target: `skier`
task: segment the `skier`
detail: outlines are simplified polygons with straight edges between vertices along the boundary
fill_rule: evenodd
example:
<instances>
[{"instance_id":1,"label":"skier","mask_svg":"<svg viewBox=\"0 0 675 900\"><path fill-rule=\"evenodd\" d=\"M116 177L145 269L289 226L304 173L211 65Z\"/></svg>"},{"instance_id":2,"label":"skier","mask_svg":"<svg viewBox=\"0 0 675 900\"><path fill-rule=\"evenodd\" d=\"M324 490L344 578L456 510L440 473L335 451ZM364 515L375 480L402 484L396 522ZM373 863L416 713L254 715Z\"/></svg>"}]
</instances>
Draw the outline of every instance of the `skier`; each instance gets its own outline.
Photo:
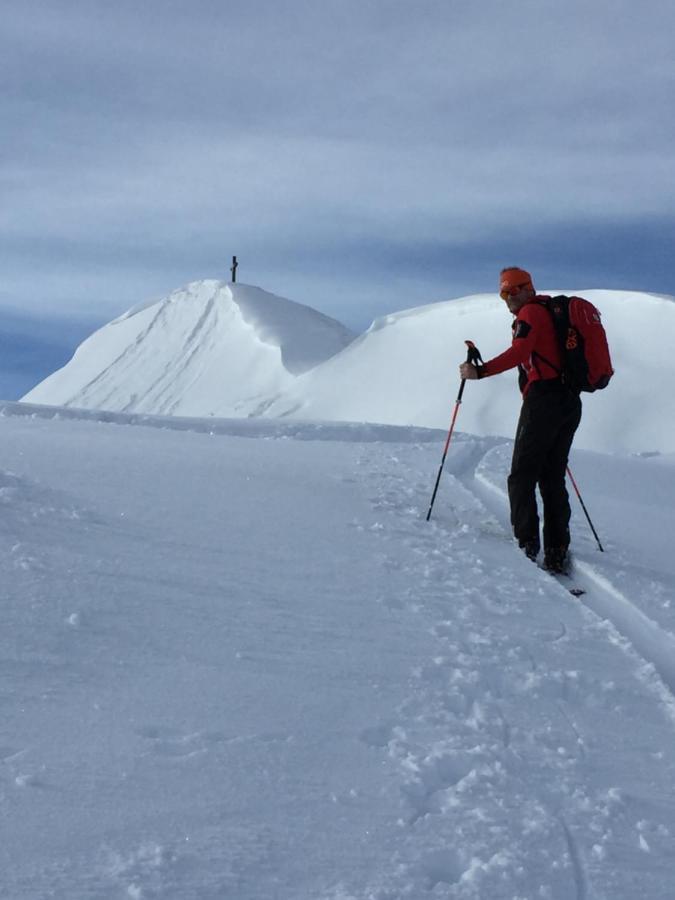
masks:
<instances>
[{"instance_id":1,"label":"skier","mask_svg":"<svg viewBox=\"0 0 675 900\"><path fill-rule=\"evenodd\" d=\"M570 505L565 483L566 466L573 439L581 417L580 394L566 386L561 380L562 358L551 315L536 293L529 272L517 267L507 267L500 273L500 295L515 318L512 325L513 336L511 348L480 366L466 361L460 365L460 377L470 380L493 376L517 366L523 401L516 433L508 489L513 530L520 547L531 560L536 561L540 548L539 522L536 494L538 484L543 503L544 567L553 573L565 573L568 563Z\"/></svg>"}]
</instances>

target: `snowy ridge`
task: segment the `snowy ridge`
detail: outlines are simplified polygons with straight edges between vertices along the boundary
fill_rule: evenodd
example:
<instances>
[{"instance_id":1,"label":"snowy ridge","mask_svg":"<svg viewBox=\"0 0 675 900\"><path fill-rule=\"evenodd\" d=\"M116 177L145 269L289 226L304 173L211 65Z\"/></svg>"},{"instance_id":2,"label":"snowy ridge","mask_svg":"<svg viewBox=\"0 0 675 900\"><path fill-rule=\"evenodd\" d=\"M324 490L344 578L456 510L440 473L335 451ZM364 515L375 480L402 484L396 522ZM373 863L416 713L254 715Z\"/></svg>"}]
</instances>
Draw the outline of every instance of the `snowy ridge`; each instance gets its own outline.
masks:
<instances>
[{"instance_id":1,"label":"snowy ridge","mask_svg":"<svg viewBox=\"0 0 675 900\"><path fill-rule=\"evenodd\" d=\"M79 421L106 424L143 426L171 431L181 431L212 435L225 435L233 437L272 438L350 442L415 443L431 443L436 445L444 439L444 433L433 429L344 422L308 422L285 419L281 420L260 418L234 419L167 416L156 416L138 413L120 413L36 404L0 401L0 418L11 417L52 420Z\"/></svg>"},{"instance_id":2,"label":"snowy ridge","mask_svg":"<svg viewBox=\"0 0 675 900\"><path fill-rule=\"evenodd\" d=\"M22 398L32 403L158 415L238 417L258 416L447 428L457 385L457 365L465 356L465 338L475 340L486 360L502 351L510 344L510 317L502 301L493 294L476 295L410 309L380 318L358 339L340 324L315 311L253 287L208 281L196 282L157 303L137 307L93 335L78 350L71 362ZM584 413L575 446L607 452L675 452L675 393L669 389L675 375L670 336L675 330L675 303L672 298L636 292L592 290L565 292L581 294L599 306L607 330L616 374L606 391L584 396ZM461 429L477 435L512 435L520 403L514 371L467 387L460 424Z\"/></svg>"}]
</instances>

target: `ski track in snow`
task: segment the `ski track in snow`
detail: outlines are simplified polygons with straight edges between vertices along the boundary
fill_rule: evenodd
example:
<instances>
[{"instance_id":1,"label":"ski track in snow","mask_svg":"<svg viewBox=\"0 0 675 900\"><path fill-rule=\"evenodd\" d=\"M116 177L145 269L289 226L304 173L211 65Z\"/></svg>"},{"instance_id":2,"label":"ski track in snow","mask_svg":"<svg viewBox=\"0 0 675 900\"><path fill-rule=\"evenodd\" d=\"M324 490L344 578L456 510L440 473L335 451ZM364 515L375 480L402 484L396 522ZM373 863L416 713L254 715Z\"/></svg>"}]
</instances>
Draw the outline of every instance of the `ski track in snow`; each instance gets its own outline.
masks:
<instances>
[{"instance_id":1,"label":"ski track in snow","mask_svg":"<svg viewBox=\"0 0 675 900\"><path fill-rule=\"evenodd\" d=\"M641 677L652 684L675 723L675 636L650 618L607 577L599 572L596 566L586 560L575 556L574 567L577 578L586 591L582 602L602 620L612 627L611 639L620 646L624 646L629 653L636 652L647 665L640 668ZM497 506L489 501L496 496L501 501L497 513L504 523L507 517L508 497L506 491L494 482L494 469L490 464L490 451L478 461L472 474L476 491L493 510ZM570 579L570 586L576 583L573 575ZM561 585L560 590L565 592L565 587Z\"/></svg>"},{"instance_id":2,"label":"ski track in snow","mask_svg":"<svg viewBox=\"0 0 675 900\"><path fill-rule=\"evenodd\" d=\"M406 896L442 890L445 897L500 896L529 857L529 848L513 846L499 825L501 797L512 796L508 815L523 816L523 833L527 818L535 817L544 855L551 853L561 869L555 896L569 896L569 885L580 880L558 820L556 800L548 809L528 804L526 785L515 786L523 777L512 764L514 723L503 703L504 694L542 676L527 647L517 648L515 684L505 687L503 674L479 663L475 659L501 643L498 634L474 616L474 605L492 606L483 581L498 576L504 581L504 595L518 595L518 587L505 569L488 572L474 545L476 528L501 534L500 526L462 485L455 474L472 465L474 448L466 444L456 446L444 486L462 499L454 504L455 521L450 528L432 521L429 527L419 524L419 502L412 502L406 511L414 522L413 552L420 556L421 582L410 605L413 611L422 613L432 605L441 616L432 627L443 650L414 673L418 685L403 711L406 724L393 730L388 752L399 761L405 780L402 791L408 810L401 823L417 841L421 832L426 851L406 875ZM398 477L390 487L382 490L375 505L398 511L402 491L413 499L424 486L415 490ZM474 575L474 585L462 583L468 571ZM569 754L574 758L576 735ZM557 740L570 744L568 735ZM486 840L486 832L492 832L493 840ZM448 834L452 834L452 846L447 845Z\"/></svg>"},{"instance_id":3,"label":"ski track in snow","mask_svg":"<svg viewBox=\"0 0 675 900\"><path fill-rule=\"evenodd\" d=\"M420 520L430 485L392 454L392 471L372 474L381 483L373 501L375 509L392 515L381 536L407 545L420 564L414 566L419 581L406 602L410 612L425 617L435 611L432 633L439 639L439 654L414 671L414 690L401 710L401 724L389 724L372 743L383 745L400 766L404 807L400 827L407 836L413 863L407 863L405 850L396 853L391 878L353 897L416 897L426 895L460 898L530 897L531 884L540 884L535 896L583 900L619 896L622 880L602 865L616 836L614 820L628 814L620 791L610 786L601 791L584 772L598 763L598 751L585 735L597 718L614 715L614 684L594 684L594 674L556 668L555 659L561 645L566 656L581 633L603 653L613 656L616 648L630 659L635 679L656 695L658 708L672 717L673 698L652 669L667 656L670 637L660 629L647 647L635 637L640 612L634 607L625 622L604 621L605 597L619 593L587 564L577 566L595 582L584 607L556 582L519 554L506 523L505 492L478 472L489 467L492 452L503 440L470 439L456 442L448 459L434 517L428 525ZM498 626L504 616L523 618L523 643L509 646L513 628L503 637ZM534 633L529 622L532 598L543 606ZM387 564L395 568L406 565L395 550ZM529 694L534 714L530 719L521 713ZM637 659L632 644L638 644L648 664ZM513 833L522 833L522 842L513 843ZM440 497L453 496L451 509ZM485 662L494 653L494 665Z\"/></svg>"}]
</instances>

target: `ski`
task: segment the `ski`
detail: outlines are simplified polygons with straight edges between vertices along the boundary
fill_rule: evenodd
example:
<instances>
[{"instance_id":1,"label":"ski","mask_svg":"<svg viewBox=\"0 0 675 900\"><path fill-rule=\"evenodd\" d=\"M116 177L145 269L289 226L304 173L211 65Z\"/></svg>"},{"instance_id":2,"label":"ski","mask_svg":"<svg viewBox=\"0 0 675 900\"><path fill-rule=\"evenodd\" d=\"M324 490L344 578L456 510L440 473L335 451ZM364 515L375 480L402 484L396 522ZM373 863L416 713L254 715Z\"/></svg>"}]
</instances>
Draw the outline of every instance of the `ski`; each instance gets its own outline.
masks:
<instances>
[{"instance_id":1,"label":"ski","mask_svg":"<svg viewBox=\"0 0 675 900\"><path fill-rule=\"evenodd\" d=\"M553 578L572 595L578 598L584 596L586 593L586 589L576 585L569 585L572 577L570 573L558 573L552 572L542 567L542 571L546 572L549 576Z\"/></svg>"}]
</instances>

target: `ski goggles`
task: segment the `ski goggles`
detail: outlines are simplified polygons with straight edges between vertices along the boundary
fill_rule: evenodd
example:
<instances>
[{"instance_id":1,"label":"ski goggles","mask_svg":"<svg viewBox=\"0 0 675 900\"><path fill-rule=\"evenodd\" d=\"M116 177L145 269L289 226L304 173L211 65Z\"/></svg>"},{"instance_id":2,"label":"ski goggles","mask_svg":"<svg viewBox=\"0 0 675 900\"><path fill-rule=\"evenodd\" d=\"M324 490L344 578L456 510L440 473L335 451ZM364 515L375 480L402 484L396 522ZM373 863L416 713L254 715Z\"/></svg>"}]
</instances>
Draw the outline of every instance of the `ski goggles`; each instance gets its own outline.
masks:
<instances>
[{"instance_id":1,"label":"ski goggles","mask_svg":"<svg viewBox=\"0 0 675 900\"><path fill-rule=\"evenodd\" d=\"M507 300L521 292L523 289L532 287L531 282L527 282L517 285L501 287L500 296L503 300Z\"/></svg>"}]
</instances>

